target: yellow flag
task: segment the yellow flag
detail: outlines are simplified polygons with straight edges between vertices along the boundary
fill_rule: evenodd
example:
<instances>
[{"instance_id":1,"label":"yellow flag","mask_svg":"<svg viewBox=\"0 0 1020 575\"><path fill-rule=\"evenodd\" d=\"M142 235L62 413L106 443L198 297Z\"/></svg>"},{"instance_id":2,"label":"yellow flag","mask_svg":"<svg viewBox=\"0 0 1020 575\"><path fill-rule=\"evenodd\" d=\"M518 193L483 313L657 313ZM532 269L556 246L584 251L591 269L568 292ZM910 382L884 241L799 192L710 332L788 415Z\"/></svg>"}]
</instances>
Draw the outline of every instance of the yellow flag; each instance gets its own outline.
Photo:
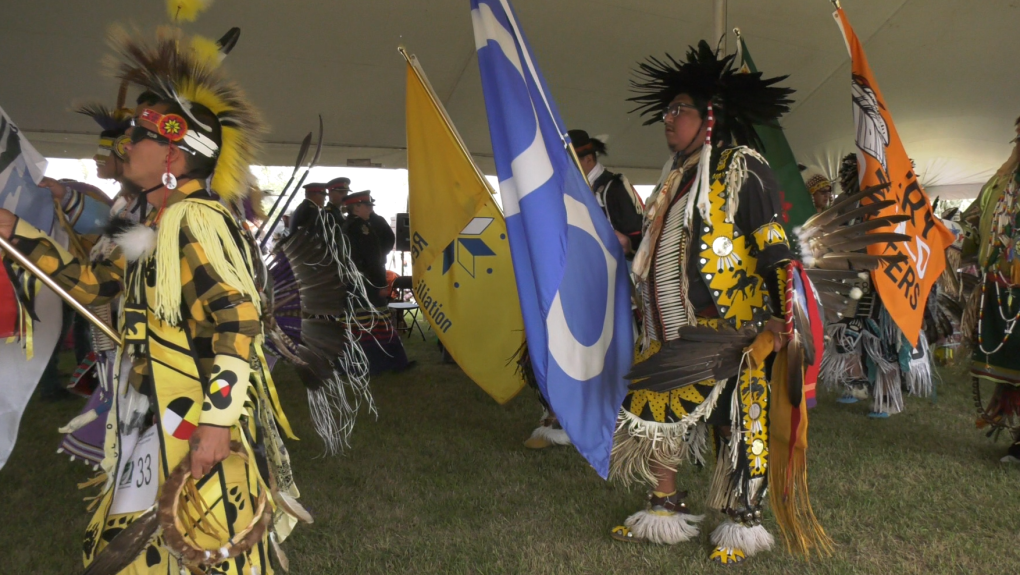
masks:
<instances>
[{"instance_id":1,"label":"yellow flag","mask_svg":"<svg viewBox=\"0 0 1020 575\"><path fill-rule=\"evenodd\" d=\"M408 60L406 109L410 228L414 295L423 313L447 350L469 377L500 404L507 402L523 388L524 380L516 374L516 363L511 361L524 339L524 329L504 218L492 195L488 184L474 164L460 138L414 57L404 54Z\"/></svg>"}]
</instances>

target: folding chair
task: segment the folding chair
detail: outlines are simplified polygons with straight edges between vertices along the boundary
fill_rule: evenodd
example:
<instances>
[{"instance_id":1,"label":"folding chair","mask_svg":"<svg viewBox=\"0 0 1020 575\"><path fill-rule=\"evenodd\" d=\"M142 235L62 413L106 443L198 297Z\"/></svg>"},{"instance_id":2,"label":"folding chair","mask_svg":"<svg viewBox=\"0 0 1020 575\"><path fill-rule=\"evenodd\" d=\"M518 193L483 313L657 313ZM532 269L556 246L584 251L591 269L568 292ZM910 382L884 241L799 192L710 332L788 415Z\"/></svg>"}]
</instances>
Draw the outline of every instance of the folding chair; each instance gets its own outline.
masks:
<instances>
[{"instance_id":1,"label":"folding chair","mask_svg":"<svg viewBox=\"0 0 1020 575\"><path fill-rule=\"evenodd\" d=\"M388 304L388 308L393 316L396 329L402 331L406 328L408 337L416 327L425 342L426 339L421 326L418 321L418 316L420 309L416 302L412 301L408 302L392 302ZM405 318L407 312L410 312L412 319L410 325L406 325L406 319L403 322L397 321ZM406 327L399 327L401 323L405 323Z\"/></svg>"}]
</instances>

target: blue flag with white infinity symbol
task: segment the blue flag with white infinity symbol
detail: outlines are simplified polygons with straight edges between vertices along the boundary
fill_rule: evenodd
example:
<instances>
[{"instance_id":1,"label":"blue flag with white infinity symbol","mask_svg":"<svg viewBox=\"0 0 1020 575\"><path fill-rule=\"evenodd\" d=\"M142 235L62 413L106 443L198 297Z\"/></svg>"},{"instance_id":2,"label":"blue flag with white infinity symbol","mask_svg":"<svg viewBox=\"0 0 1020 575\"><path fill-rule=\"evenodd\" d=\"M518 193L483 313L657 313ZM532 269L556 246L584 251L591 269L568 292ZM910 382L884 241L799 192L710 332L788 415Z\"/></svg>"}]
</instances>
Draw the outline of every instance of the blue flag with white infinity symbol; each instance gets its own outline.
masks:
<instances>
[{"instance_id":1,"label":"blue flag with white infinity symbol","mask_svg":"<svg viewBox=\"0 0 1020 575\"><path fill-rule=\"evenodd\" d=\"M573 444L603 478L607 477L617 414L628 387L624 377L634 359L630 289L626 259L612 228L570 152L566 130L508 0L471 0L473 25L489 127L530 355L541 393L547 399Z\"/></svg>"}]
</instances>

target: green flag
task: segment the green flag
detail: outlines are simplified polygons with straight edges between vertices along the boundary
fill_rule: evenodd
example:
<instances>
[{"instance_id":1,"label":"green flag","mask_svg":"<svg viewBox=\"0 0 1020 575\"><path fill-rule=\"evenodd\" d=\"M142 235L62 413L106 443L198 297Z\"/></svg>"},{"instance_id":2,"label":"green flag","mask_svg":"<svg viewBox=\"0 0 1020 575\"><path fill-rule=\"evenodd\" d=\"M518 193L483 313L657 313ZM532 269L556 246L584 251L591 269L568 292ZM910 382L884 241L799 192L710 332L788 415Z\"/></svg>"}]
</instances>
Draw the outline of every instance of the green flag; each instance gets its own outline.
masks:
<instances>
[{"instance_id":1,"label":"green flag","mask_svg":"<svg viewBox=\"0 0 1020 575\"><path fill-rule=\"evenodd\" d=\"M789 235L793 228L802 225L806 219L815 213L814 204L800 173L797 162L781 128L758 125L754 127L765 147L764 155L770 166L776 175L780 188L780 195L783 212L781 221ZM745 71L753 73L758 71L744 42L743 38L738 36L738 63Z\"/></svg>"}]
</instances>

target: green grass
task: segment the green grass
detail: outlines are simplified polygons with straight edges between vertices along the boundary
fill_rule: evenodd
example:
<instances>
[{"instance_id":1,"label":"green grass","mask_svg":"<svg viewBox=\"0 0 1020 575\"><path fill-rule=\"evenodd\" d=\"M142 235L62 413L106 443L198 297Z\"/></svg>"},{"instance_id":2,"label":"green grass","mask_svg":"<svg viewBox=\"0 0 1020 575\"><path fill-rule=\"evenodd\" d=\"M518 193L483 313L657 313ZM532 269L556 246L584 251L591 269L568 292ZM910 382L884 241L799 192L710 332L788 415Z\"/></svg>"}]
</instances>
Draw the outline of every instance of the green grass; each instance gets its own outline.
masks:
<instances>
[{"instance_id":1,"label":"green grass","mask_svg":"<svg viewBox=\"0 0 1020 575\"><path fill-rule=\"evenodd\" d=\"M555 448L533 453L521 445L538 419L539 407L528 389L504 408L495 404L455 367L440 364L432 333L428 343L411 339L408 353L420 363L411 373L379 377L372 383L379 411L378 420L363 414L355 429L352 448L346 456L321 458L321 446L309 425L303 390L288 368L281 368L277 376L288 414L302 440L289 444L303 503L317 516L314 526L300 526L286 544L293 573L643 573L725 572L707 562L708 536L675 548L617 543L609 539L608 530L642 505L644 494L602 482L573 449ZM908 398L906 412L883 422L866 419L866 405L839 406L825 393L811 416L810 478L815 512L837 544L836 556L805 563L780 549L749 560L740 573L1020 573L1020 469L998 463L1006 444L993 444L975 429L969 381L961 372L944 372L936 401ZM78 403L46 404L33 401L26 411L15 452L0 476L0 574L69 573L79 565L80 539L88 518L75 484L89 475L83 466L54 453L59 437L55 429L77 413ZM680 475L693 511L702 512L709 472L687 467Z\"/></svg>"}]
</instances>

